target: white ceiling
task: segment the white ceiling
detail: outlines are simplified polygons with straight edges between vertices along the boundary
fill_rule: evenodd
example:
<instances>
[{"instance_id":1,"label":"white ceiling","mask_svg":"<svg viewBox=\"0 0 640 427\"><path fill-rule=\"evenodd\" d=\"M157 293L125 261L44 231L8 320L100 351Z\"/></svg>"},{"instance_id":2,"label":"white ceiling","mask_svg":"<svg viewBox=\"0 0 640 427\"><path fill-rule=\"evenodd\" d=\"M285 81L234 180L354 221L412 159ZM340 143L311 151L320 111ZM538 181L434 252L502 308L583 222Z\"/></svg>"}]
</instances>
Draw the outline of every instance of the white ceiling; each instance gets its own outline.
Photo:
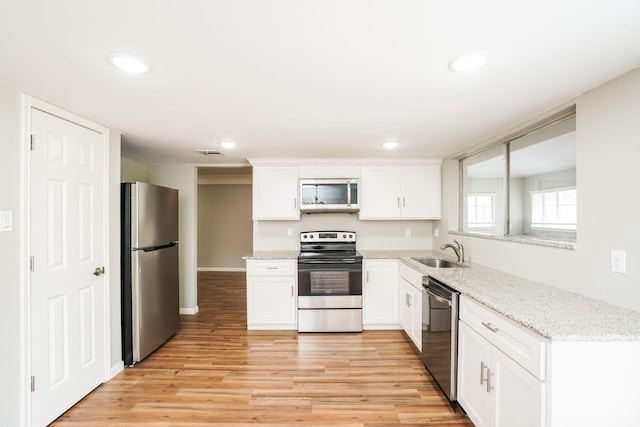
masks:
<instances>
[{"instance_id":1,"label":"white ceiling","mask_svg":"<svg viewBox=\"0 0 640 427\"><path fill-rule=\"evenodd\" d=\"M242 162L248 157L351 157L438 158L450 155L543 112L640 65L640 0L485 0L112 0L99 2L82 0L1 0L0 5L0 83L16 89L123 132L123 154L147 162ZM446 66L453 57L474 50L490 50L494 56L489 65L475 73L451 73ZM107 63L106 57L113 52L124 52L145 59L153 70L146 75L125 75ZM379 146L387 140L396 140L402 145L391 154ZM233 151L220 148L217 143L228 138L239 144ZM195 149L219 149L225 156L201 156Z\"/></svg>"}]
</instances>

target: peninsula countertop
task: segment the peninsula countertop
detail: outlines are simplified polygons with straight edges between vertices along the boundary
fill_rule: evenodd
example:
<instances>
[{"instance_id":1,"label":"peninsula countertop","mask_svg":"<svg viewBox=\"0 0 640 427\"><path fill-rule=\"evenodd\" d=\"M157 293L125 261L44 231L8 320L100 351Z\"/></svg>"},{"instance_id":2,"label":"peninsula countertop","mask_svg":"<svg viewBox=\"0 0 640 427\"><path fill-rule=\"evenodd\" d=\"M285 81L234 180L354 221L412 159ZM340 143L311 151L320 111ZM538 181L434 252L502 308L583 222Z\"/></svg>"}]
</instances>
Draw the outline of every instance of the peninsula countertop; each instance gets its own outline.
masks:
<instances>
[{"instance_id":1,"label":"peninsula countertop","mask_svg":"<svg viewBox=\"0 0 640 427\"><path fill-rule=\"evenodd\" d=\"M512 320L553 341L640 341L640 313L555 287L510 274L475 263L463 268L434 268L428 267L411 258L416 257L432 257L453 260L449 256L433 251L365 251L360 251L365 259L397 259L426 276L431 276L447 284L469 298L479 302Z\"/></svg>"}]
</instances>

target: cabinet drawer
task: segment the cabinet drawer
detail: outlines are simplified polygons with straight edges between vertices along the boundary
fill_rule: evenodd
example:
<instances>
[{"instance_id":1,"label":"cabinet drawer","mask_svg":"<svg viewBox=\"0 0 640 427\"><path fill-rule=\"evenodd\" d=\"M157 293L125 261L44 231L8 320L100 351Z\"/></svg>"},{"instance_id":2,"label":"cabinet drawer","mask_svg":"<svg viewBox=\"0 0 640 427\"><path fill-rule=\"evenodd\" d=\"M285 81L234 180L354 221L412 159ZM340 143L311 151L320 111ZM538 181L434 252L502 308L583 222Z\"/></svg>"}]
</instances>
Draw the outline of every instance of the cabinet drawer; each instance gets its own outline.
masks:
<instances>
[{"instance_id":1,"label":"cabinet drawer","mask_svg":"<svg viewBox=\"0 0 640 427\"><path fill-rule=\"evenodd\" d=\"M247 260L247 276L295 276L297 261L295 260Z\"/></svg>"},{"instance_id":2,"label":"cabinet drawer","mask_svg":"<svg viewBox=\"0 0 640 427\"><path fill-rule=\"evenodd\" d=\"M400 262L400 277L404 278L408 282L414 287L421 291L422 291L422 282L423 274L404 264Z\"/></svg>"},{"instance_id":3,"label":"cabinet drawer","mask_svg":"<svg viewBox=\"0 0 640 427\"><path fill-rule=\"evenodd\" d=\"M540 380L545 380L545 364L547 340L531 331L484 306L461 295L460 308L460 319L508 356L515 361Z\"/></svg>"}]
</instances>

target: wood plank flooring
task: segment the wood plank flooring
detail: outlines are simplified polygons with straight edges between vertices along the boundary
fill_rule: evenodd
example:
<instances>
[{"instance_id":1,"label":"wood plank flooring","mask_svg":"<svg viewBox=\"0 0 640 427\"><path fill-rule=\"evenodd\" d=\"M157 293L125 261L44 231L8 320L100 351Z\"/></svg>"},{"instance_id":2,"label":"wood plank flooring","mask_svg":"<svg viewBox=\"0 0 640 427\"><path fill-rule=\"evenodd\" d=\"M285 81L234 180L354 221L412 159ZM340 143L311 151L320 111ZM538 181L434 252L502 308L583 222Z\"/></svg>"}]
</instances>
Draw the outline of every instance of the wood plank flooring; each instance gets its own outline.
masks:
<instances>
[{"instance_id":1,"label":"wood plank flooring","mask_svg":"<svg viewBox=\"0 0 640 427\"><path fill-rule=\"evenodd\" d=\"M181 316L181 328L171 340L134 368L129 368L98 388L53 423L55 427L72 426L239 426L248 425L281 426L289 425L375 427L403 425L440 426L473 426L459 408L454 411L424 368L408 339L401 331L366 331L360 334L299 334L293 331L246 331L246 298L244 273L206 273L198 275L199 314L192 316Z\"/></svg>"}]
</instances>

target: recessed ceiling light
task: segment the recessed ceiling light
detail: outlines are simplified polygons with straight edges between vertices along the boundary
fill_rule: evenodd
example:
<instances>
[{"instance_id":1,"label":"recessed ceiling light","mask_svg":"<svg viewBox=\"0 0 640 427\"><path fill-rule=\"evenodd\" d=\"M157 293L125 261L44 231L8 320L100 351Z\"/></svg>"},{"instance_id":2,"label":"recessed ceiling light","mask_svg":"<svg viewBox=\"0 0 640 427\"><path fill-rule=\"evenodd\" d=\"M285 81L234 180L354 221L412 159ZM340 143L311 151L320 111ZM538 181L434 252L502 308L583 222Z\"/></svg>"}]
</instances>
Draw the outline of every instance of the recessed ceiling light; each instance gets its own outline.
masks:
<instances>
[{"instance_id":1,"label":"recessed ceiling light","mask_svg":"<svg viewBox=\"0 0 640 427\"><path fill-rule=\"evenodd\" d=\"M120 70L130 73L137 74L145 73L149 71L149 66L139 59L135 57L129 55L121 54L114 54L109 57L110 63Z\"/></svg>"},{"instance_id":2,"label":"recessed ceiling light","mask_svg":"<svg viewBox=\"0 0 640 427\"><path fill-rule=\"evenodd\" d=\"M458 57L452 60L449 64L449 68L453 71L461 72L472 71L476 70L487 64L491 58L491 53L486 51L476 51L463 56Z\"/></svg>"},{"instance_id":3,"label":"recessed ceiling light","mask_svg":"<svg viewBox=\"0 0 640 427\"><path fill-rule=\"evenodd\" d=\"M236 145L237 144L231 141L223 141L218 144L224 148L230 149L235 147Z\"/></svg>"},{"instance_id":4,"label":"recessed ceiling light","mask_svg":"<svg viewBox=\"0 0 640 427\"><path fill-rule=\"evenodd\" d=\"M399 145L399 143L398 142L390 141L382 144L382 145L385 149L389 149L389 150L397 148Z\"/></svg>"}]
</instances>

